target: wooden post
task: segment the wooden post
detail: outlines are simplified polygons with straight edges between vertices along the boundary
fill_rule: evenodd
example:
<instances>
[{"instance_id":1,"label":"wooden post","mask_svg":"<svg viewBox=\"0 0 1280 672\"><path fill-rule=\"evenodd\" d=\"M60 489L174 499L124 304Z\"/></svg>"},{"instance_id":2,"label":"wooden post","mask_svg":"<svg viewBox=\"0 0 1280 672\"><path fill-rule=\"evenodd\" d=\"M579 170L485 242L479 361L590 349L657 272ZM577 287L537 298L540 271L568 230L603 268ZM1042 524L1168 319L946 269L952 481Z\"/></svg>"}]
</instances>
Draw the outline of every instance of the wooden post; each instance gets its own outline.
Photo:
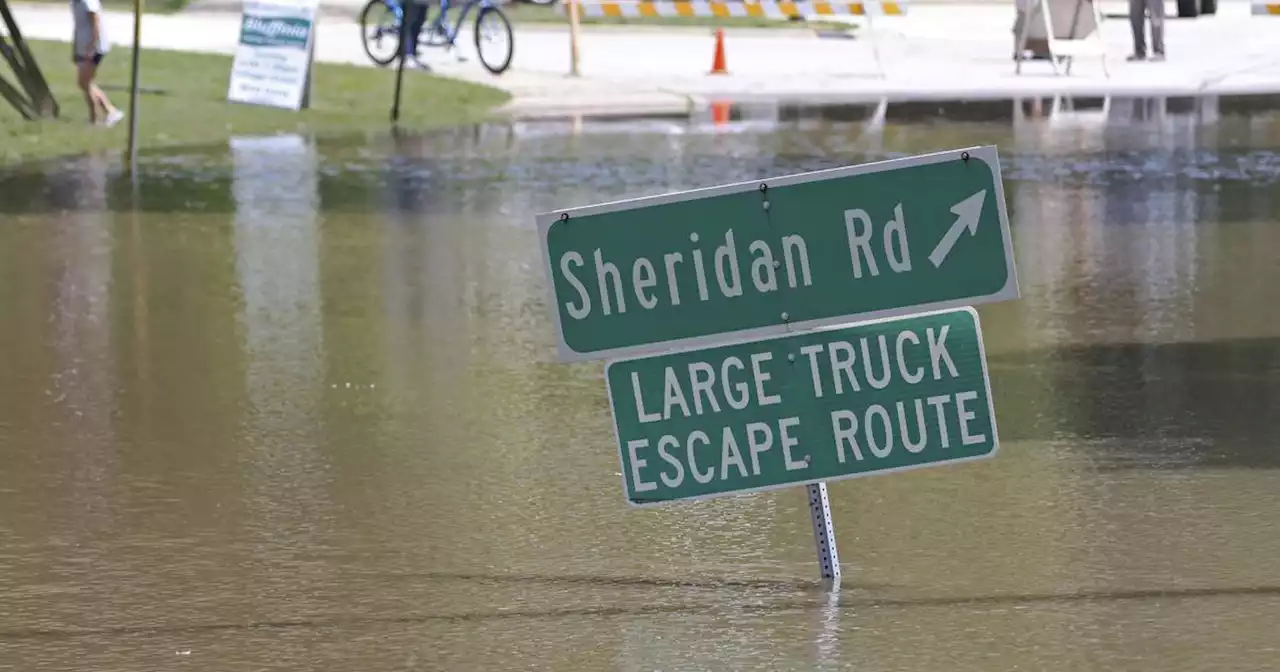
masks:
<instances>
[{"instance_id":1,"label":"wooden post","mask_svg":"<svg viewBox=\"0 0 1280 672\"><path fill-rule=\"evenodd\" d=\"M10 10L7 0L0 0L0 14L8 39L0 34L0 54L10 66L17 80L17 88L0 76L0 95L27 119L34 119L42 117L57 118L60 111L34 56L30 51ZM19 87L26 93L25 98L20 91Z\"/></svg>"},{"instance_id":2,"label":"wooden post","mask_svg":"<svg viewBox=\"0 0 1280 672\"><path fill-rule=\"evenodd\" d=\"M18 89L17 89L0 75L0 97L7 101L23 118L29 121L35 120L38 116L37 112Z\"/></svg>"},{"instance_id":3,"label":"wooden post","mask_svg":"<svg viewBox=\"0 0 1280 672\"><path fill-rule=\"evenodd\" d=\"M137 156L137 135L139 119L139 92L140 56L142 49L140 41L142 15L144 7L144 0L134 0L133 48L132 52L129 115L129 125L127 141L127 168L130 175L134 174L134 168Z\"/></svg>"},{"instance_id":4,"label":"wooden post","mask_svg":"<svg viewBox=\"0 0 1280 672\"><path fill-rule=\"evenodd\" d=\"M580 9L578 0L564 0L568 5L568 15L570 39L570 76L575 77L580 76L579 55L579 15Z\"/></svg>"}]
</instances>

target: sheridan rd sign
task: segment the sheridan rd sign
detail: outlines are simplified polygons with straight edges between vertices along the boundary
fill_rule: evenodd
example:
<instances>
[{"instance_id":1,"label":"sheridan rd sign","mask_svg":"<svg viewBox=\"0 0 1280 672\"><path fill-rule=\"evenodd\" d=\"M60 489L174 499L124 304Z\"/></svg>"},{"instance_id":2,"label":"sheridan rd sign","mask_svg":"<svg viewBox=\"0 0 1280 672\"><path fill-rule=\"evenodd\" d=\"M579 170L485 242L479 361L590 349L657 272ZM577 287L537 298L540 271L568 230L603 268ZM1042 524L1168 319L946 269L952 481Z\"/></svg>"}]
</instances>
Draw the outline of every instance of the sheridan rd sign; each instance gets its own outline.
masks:
<instances>
[{"instance_id":1,"label":"sheridan rd sign","mask_svg":"<svg viewBox=\"0 0 1280 672\"><path fill-rule=\"evenodd\" d=\"M627 503L646 506L954 463L994 456L998 445L996 421L977 312L971 308L959 309L703 349L608 363L606 375Z\"/></svg>"},{"instance_id":2,"label":"sheridan rd sign","mask_svg":"<svg viewBox=\"0 0 1280 672\"><path fill-rule=\"evenodd\" d=\"M702 346L730 339L758 338L802 329L1017 298L1019 294L996 147L986 146L547 213L536 218L550 285L560 361L603 359Z\"/></svg>"}]
</instances>

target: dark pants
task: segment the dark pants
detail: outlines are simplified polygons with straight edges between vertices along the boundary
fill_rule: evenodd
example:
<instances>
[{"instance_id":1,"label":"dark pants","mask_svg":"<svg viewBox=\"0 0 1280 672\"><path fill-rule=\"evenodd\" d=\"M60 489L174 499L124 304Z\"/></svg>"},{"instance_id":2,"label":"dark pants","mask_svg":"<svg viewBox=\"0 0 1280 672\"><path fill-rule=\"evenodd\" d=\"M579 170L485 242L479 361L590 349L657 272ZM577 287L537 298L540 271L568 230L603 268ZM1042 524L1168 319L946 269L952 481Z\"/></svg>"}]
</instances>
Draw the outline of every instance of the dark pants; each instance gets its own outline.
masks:
<instances>
[{"instance_id":1,"label":"dark pants","mask_svg":"<svg viewBox=\"0 0 1280 672\"><path fill-rule=\"evenodd\" d=\"M73 62L77 65L81 63L91 63L96 66L101 64L105 54L101 53L96 53L89 57L83 57L77 54L73 54Z\"/></svg>"},{"instance_id":2,"label":"dark pants","mask_svg":"<svg viewBox=\"0 0 1280 672\"><path fill-rule=\"evenodd\" d=\"M1163 28L1165 13L1163 0L1129 0L1129 12L1134 41L1134 53L1139 56L1146 56L1146 47L1144 31L1146 14L1150 16L1152 49L1154 54L1162 55L1166 52L1163 36Z\"/></svg>"},{"instance_id":3,"label":"dark pants","mask_svg":"<svg viewBox=\"0 0 1280 672\"><path fill-rule=\"evenodd\" d=\"M427 4L412 1L404 5L406 24L406 31L404 49L406 56L410 58L415 57L420 34L427 19Z\"/></svg>"}]
</instances>

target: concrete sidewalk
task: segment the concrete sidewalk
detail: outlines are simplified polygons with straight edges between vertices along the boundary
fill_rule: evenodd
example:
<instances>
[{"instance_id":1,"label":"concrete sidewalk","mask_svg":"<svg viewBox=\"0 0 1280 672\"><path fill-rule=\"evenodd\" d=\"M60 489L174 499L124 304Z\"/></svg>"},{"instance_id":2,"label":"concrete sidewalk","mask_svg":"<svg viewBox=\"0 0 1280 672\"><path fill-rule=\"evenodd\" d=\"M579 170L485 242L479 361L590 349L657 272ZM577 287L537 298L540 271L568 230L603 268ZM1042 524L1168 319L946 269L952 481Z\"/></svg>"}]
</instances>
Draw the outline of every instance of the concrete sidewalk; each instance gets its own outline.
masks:
<instances>
[{"instance_id":1,"label":"concrete sidewalk","mask_svg":"<svg viewBox=\"0 0 1280 672\"><path fill-rule=\"evenodd\" d=\"M518 115L681 113L719 99L779 98L811 101L1033 96L1057 93L1079 95L1176 95L1280 92L1280 17L1250 16L1247 2L1225 0L1216 16L1167 21L1168 62L1128 63L1123 60L1132 48L1127 20L1107 20L1103 27L1112 77L1104 78L1098 57L1078 56L1072 76L1054 76L1047 62L1026 62L1021 77L1013 73L1012 5L913 5L907 17L878 20L880 53L888 76L877 76L869 39L821 39L809 32L759 30L726 30L728 75L708 76L714 42L709 30L672 30L584 29L581 36L582 77L568 78L568 30L547 25L536 30L517 27L515 61L504 76L490 76L477 62L470 34L459 37L460 50L470 61L461 63L445 52L429 54L438 74L504 88L515 96L506 111ZM144 47L231 54L240 22L236 13L190 11L175 15L147 15L143 35ZM367 64L356 23L348 19L324 17L317 32L318 61ZM67 39L71 29L69 12L62 6L17 5L13 8L25 33L32 38ZM128 13L107 12L108 34L118 43L130 39L132 20ZM1106 13L1123 12L1123 3L1105 3Z\"/></svg>"}]
</instances>

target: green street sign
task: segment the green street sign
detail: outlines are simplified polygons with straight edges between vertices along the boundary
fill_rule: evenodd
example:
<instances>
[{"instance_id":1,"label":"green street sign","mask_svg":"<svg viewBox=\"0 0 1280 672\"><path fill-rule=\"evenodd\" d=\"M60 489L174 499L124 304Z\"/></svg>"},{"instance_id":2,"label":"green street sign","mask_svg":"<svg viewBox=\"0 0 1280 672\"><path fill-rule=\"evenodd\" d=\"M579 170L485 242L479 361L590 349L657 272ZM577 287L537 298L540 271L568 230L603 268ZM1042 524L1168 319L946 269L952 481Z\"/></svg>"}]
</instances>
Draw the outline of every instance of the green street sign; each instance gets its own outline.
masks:
<instances>
[{"instance_id":1,"label":"green street sign","mask_svg":"<svg viewBox=\"0 0 1280 672\"><path fill-rule=\"evenodd\" d=\"M610 362L605 370L627 502L635 506L648 506L947 464L994 456L997 449L997 428L977 313L970 307L649 357Z\"/></svg>"},{"instance_id":2,"label":"green street sign","mask_svg":"<svg viewBox=\"0 0 1280 672\"><path fill-rule=\"evenodd\" d=\"M996 147L986 146L539 214L538 229L550 287L560 361L579 361L668 351L825 326L1018 298L1019 294Z\"/></svg>"}]
</instances>

